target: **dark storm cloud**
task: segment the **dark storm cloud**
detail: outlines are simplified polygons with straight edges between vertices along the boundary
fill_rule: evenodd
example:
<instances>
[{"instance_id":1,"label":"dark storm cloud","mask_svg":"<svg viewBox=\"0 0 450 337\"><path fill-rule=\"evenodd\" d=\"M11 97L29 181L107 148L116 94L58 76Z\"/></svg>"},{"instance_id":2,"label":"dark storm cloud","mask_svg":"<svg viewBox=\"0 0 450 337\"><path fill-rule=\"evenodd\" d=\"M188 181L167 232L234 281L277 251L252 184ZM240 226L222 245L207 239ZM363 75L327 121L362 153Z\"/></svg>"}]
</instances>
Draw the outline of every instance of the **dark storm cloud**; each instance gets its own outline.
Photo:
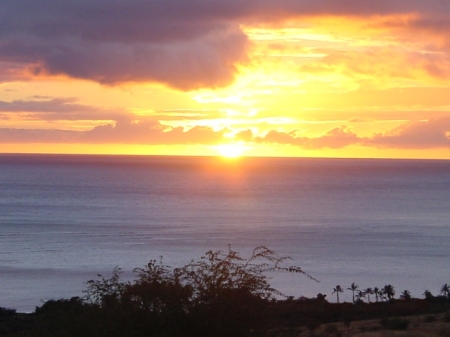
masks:
<instances>
[{"instance_id":1,"label":"dark storm cloud","mask_svg":"<svg viewBox=\"0 0 450 337\"><path fill-rule=\"evenodd\" d=\"M379 0L362 1L357 0L159 0L17 0L0 2L0 62L8 62L17 74L17 67L22 66L35 74L63 74L71 77L91 80L107 84L141 81L154 81L185 90L203 87L222 86L231 83L236 72L235 64L246 61L246 52L249 42L239 26L243 23L254 22L263 24L276 22L297 16L324 15L356 15L365 16L415 12L428 13L428 26L433 26L434 12L442 20L442 14L447 15L449 10L448 1L412 0L407 1ZM10 70L8 66L0 72L0 80L11 78Z\"/></svg>"}]
</instances>

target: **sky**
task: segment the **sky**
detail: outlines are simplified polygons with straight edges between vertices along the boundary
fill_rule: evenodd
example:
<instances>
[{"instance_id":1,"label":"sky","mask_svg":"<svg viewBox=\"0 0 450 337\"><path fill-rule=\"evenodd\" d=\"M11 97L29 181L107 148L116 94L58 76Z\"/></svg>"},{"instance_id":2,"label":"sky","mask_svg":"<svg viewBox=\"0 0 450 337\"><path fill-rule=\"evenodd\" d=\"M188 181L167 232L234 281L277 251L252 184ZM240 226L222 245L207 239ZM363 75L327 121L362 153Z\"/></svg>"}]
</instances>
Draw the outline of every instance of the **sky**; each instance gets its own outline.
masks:
<instances>
[{"instance_id":1,"label":"sky","mask_svg":"<svg viewBox=\"0 0 450 337\"><path fill-rule=\"evenodd\" d=\"M236 154L265 156L400 158L450 158L450 0L125 0L15 0L0 2L0 153L71 153L181 155L205 155Z\"/></svg>"}]
</instances>

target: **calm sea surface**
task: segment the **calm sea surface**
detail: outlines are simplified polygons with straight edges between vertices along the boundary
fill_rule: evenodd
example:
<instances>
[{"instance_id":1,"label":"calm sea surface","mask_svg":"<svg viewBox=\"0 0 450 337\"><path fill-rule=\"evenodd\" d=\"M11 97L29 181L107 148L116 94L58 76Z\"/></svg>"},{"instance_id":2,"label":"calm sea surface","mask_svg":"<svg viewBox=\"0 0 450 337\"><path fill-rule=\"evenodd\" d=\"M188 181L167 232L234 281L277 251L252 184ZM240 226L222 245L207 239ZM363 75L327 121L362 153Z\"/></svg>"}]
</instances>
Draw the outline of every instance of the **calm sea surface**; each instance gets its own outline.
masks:
<instances>
[{"instance_id":1,"label":"calm sea surface","mask_svg":"<svg viewBox=\"0 0 450 337\"><path fill-rule=\"evenodd\" d=\"M318 159L283 159L253 158L230 161L213 158L161 157L0 155L0 307L11 307L23 311L32 311L45 300L81 296L87 280L95 278L98 273L108 276L115 266L121 266L129 274L133 268L145 265L149 260L163 256L166 264L179 266L199 257L208 250L227 249L228 244L245 255L255 247L265 245L282 255L292 256L293 263L319 279L320 284L298 275L274 274L273 284L288 295L311 297L322 291L333 301L332 288L339 284L346 289L354 281L362 288L392 284L398 293L407 288L416 297L421 297L426 288L436 295L442 285L450 282L450 161ZM351 301L351 291L343 293L344 300Z\"/></svg>"}]
</instances>

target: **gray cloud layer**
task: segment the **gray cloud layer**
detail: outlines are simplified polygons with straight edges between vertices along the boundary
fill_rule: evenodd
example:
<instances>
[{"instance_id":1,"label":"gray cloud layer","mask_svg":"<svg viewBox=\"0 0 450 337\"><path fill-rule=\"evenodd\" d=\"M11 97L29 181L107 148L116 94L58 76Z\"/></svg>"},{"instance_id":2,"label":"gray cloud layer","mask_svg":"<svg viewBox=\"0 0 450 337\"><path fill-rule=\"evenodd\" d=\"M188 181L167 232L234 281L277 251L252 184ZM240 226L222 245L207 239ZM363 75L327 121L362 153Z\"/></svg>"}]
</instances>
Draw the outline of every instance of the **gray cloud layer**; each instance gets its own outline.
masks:
<instances>
[{"instance_id":1,"label":"gray cloud layer","mask_svg":"<svg viewBox=\"0 0 450 337\"><path fill-rule=\"evenodd\" d=\"M367 0L205 0L104 0L16 0L0 2L0 62L10 65L0 72L0 80L12 78L8 71L19 66L29 67L34 73L64 74L76 78L81 78L108 84L132 81L154 81L185 90L203 87L223 86L231 82L236 71L235 64L246 61L246 52L249 42L238 24L245 22L269 23L300 15L370 15L415 12L427 13L429 20L416 23L423 29L439 29L443 22L448 24L448 18L444 19L450 11L449 2L437 0Z\"/></svg>"}]
</instances>

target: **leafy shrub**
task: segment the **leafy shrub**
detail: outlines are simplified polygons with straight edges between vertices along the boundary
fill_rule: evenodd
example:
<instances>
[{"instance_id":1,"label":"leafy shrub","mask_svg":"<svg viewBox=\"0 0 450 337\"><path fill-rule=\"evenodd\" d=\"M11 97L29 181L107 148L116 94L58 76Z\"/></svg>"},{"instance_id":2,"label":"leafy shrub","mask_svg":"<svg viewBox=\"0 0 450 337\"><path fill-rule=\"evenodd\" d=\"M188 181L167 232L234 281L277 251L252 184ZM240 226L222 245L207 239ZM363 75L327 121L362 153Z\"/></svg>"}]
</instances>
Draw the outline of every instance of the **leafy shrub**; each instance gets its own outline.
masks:
<instances>
[{"instance_id":1,"label":"leafy shrub","mask_svg":"<svg viewBox=\"0 0 450 337\"><path fill-rule=\"evenodd\" d=\"M120 327L128 326L128 336L133 336L130 330L137 326L148 335L165 336L225 337L234 336L262 335L269 329L271 314L269 308L270 300L283 295L269 284L269 279L264 273L271 271L284 271L302 274L314 279L296 266L283 267L282 263L289 257L280 257L266 247L257 247L249 258L243 258L229 247L228 251L209 251L200 260L194 261L180 268L171 268L153 260L145 267L135 269L137 279L133 282L125 282L120 279L121 272L119 268L114 269L111 277L87 281L86 299L87 303L98 307L109 315L106 321L112 321Z\"/></svg>"}]
</instances>

